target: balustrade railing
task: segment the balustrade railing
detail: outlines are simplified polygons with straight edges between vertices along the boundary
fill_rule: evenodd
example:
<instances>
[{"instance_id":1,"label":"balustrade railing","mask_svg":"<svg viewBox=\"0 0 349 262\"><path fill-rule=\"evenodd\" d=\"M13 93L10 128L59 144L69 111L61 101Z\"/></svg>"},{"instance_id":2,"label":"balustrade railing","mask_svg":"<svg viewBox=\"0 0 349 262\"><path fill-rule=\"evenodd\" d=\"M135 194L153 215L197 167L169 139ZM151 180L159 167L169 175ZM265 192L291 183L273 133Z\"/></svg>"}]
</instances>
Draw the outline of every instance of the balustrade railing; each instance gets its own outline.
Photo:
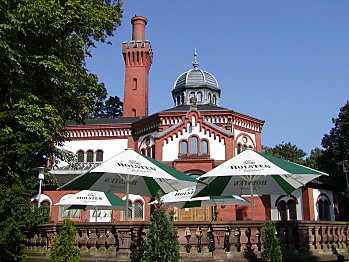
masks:
<instances>
[{"instance_id":1,"label":"balustrade railing","mask_svg":"<svg viewBox=\"0 0 349 262\"><path fill-rule=\"evenodd\" d=\"M262 233L263 221L238 221L234 222L173 222L177 229L183 261L189 261L195 258L201 261L216 259L238 261L249 261L258 260L263 249ZM349 240L349 233L348 224L344 222L281 221L275 221L277 234L280 240L284 261L299 261L299 258L304 258L306 262L312 260L321 261L340 261L349 258L348 250ZM78 232L75 239L75 245L79 247L82 259L94 257L105 258L115 258L115 261L138 261L142 254L142 248L145 242L149 223L143 222L118 222L116 223L75 223ZM49 258L49 251L54 237L59 231L63 224L46 224L39 226L30 234L26 243L25 252L28 258L37 256L41 258L45 257Z\"/></svg>"}]
</instances>

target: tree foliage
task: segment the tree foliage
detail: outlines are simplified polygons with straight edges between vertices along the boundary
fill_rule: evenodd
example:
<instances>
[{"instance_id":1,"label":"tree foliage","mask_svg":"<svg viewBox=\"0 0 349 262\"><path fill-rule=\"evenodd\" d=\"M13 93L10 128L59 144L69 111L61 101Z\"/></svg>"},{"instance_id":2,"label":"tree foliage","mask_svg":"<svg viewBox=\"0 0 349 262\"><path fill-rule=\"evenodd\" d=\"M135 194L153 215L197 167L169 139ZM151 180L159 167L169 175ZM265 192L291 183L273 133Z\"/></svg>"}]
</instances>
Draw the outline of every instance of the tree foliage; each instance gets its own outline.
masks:
<instances>
[{"instance_id":1,"label":"tree foliage","mask_svg":"<svg viewBox=\"0 0 349 262\"><path fill-rule=\"evenodd\" d=\"M289 161L300 164L305 164L305 160L304 158L307 154L301 149L300 149L295 145L294 145L289 142L287 143L283 142L280 144L276 145L272 148L268 147L263 147L263 152Z\"/></svg>"},{"instance_id":2,"label":"tree foliage","mask_svg":"<svg viewBox=\"0 0 349 262\"><path fill-rule=\"evenodd\" d=\"M156 206L156 207L150 218L150 227L148 231L145 247L144 253L141 261L146 262L159 262L163 261L174 262L180 261L180 254L179 250L180 248L178 240L178 234L176 230L171 223L170 218L161 202Z\"/></svg>"},{"instance_id":3,"label":"tree foliage","mask_svg":"<svg viewBox=\"0 0 349 262\"><path fill-rule=\"evenodd\" d=\"M0 213L1 217L0 222L0 261L21 261L23 254L24 243L26 239L26 233L33 228L39 223L47 222L49 218L47 210L47 207L43 207L37 208L31 204L28 200L30 197L26 188L13 184L10 188L0 184Z\"/></svg>"},{"instance_id":4,"label":"tree foliage","mask_svg":"<svg viewBox=\"0 0 349 262\"><path fill-rule=\"evenodd\" d=\"M264 262L281 262L282 260L282 255L279 238L277 236L275 227L272 221L268 220L264 223L262 230L262 233L263 249L261 253L261 260Z\"/></svg>"},{"instance_id":5,"label":"tree foliage","mask_svg":"<svg viewBox=\"0 0 349 262\"><path fill-rule=\"evenodd\" d=\"M107 100L103 101L98 105L93 113L92 112L91 118L114 118L118 117L122 115L122 109L123 103L121 102L119 97L115 96L110 96Z\"/></svg>"},{"instance_id":6,"label":"tree foliage","mask_svg":"<svg viewBox=\"0 0 349 262\"><path fill-rule=\"evenodd\" d=\"M119 25L122 14L121 3L108 0L0 0L0 7L0 158L0 185L5 190L0 192L26 202L23 207L17 199L13 199L10 213L4 209L0 209L1 222L8 228L2 229L5 233L17 227L16 234L7 234L7 241L14 246L1 246L11 253L15 248L18 252L21 246L19 241L34 223L29 201L32 194L37 185L37 172L32 170L33 167L44 166L51 155L66 155L56 150L56 146L61 144L68 139L66 135L66 122L70 120L83 122L106 97L107 93L103 84L98 82L97 76L90 73L86 67L85 58L91 56L90 49L95 47L95 42L105 42L113 33ZM28 223L21 223L28 220Z\"/></svg>"},{"instance_id":7,"label":"tree foliage","mask_svg":"<svg viewBox=\"0 0 349 262\"><path fill-rule=\"evenodd\" d=\"M65 219L62 228L58 235L53 239L53 243L50 252L50 262L80 262L80 251L78 247L74 246L75 239L77 232L73 222L70 219Z\"/></svg>"},{"instance_id":8,"label":"tree foliage","mask_svg":"<svg viewBox=\"0 0 349 262\"><path fill-rule=\"evenodd\" d=\"M321 142L324 149L321 152L316 158L316 164L318 169L329 174L329 177L322 177L322 179L333 186L339 194L338 196L339 208L339 219L344 220L348 219L349 215L348 197L346 179L342 166L338 165L337 163L343 160L349 160L349 101L347 101L343 107L341 107L337 118L331 119L334 126L330 131L329 134L325 134Z\"/></svg>"}]
</instances>

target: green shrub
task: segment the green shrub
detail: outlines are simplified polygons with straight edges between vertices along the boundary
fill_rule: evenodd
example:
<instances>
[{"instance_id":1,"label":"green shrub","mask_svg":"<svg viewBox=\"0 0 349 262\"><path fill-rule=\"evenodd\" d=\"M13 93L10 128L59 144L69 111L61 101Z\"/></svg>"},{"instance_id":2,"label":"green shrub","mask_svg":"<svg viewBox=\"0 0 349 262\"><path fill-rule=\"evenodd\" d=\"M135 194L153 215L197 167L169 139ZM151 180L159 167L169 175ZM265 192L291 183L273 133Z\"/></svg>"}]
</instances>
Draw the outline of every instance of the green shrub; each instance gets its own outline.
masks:
<instances>
[{"instance_id":1,"label":"green shrub","mask_svg":"<svg viewBox=\"0 0 349 262\"><path fill-rule=\"evenodd\" d=\"M178 233L171 223L170 218L162 204L161 203L156 206L155 210L152 214L150 220L150 228L149 228L145 245L144 253L142 257L142 262L175 262L180 261L180 248L178 238Z\"/></svg>"},{"instance_id":2,"label":"green shrub","mask_svg":"<svg viewBox=\"0 0 349 262\"><path fill-rule=\"evenodd\" d=\"M50 262L79 262L80 258L80 250L76 247L74 245L75 238L77 231L72 221L68 219L65 219L62 228L58 235L54 238L52 246L50 253Z\"/></svg>"},{"instance_id":3,"label":"green shrub","mask_svg":"<svg viewBox=\"0 0 349 262\"><path fill-rule=\"evenodd\" d=\"M263 262L282 262L282 255L279 238L277 236L275 227L272 221L268 220L264 223L262 230L262 232L263 250L261 254L261 258Z\"/></svg>"}]
</instances>

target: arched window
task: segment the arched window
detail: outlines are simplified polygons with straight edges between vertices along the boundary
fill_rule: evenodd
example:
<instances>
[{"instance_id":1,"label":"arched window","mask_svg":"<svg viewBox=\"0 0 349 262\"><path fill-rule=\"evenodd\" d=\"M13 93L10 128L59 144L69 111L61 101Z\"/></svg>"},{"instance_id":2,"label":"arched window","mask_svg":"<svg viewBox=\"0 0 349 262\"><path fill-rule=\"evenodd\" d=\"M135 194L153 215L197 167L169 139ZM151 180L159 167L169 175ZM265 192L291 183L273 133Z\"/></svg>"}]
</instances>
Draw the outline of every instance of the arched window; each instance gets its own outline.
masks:
<instances>
[{"instance_id":1,"label":"arched window","mask_svg":"<svg viewBox=\"0 0 349 262\"><path fill-rule=\"evenodd\" d=\"M101 150L97 150L96 153L96 162L103 162L103 151Z\"/></svg>"},{"instance_id":2,"label":"arched window","mask_svg":"<svg viewBox=\"0 0 349 262\"><path fill-rule=\"evenodd\" d=\"M137 80L135 77L133 80L133 84L132 88L133 90L137 90Z\"/></svg>"},{"instance_id":3,"label":"arched window","mask_svg":"<svg viewBox=\"0 0 349 262\"><path fill-rule=\"evenodd\" d=\"M135 211L134 216L136 218L142 218L143 220L143 202L139 200L136 200L135 202L134 213Z\"/></svg>"},{"instance_id":4,"label":"arched window","mask_svg":"<svg viewBox=\"0 0 349 262\"><path fill-rule=\"evenodd\" d=\"M319 220L322 221L329 221L331 220L330 211L330 205L327 199L323 200L324 199L320 199L318 202Z\"/></svg>"},{"instance_id":5,"label":"arched window","mask_svg":"<svg viewBox=\"0 0 349 262\"><path fill-rule=\"evenodd\" d=\"M189 141L190 148L189 149L189 154L192 155L198 155L198 138L196 136L192 136Z\"/></svg>"},{"instance_id":6,"label":"arched window","mask_svg":"<svg viewBox=\"0 0 349 262\"><path fill-rule=\"evenodd\" d=\"M152 149L151 152L152 152L151 156L154 160L155 158L155 145L154 145L150 148Z\"/></svg>"},{"instance_id":7,"label":"arched window","mask_svg":"<svg viewBox=\"0 0 349 262\"><path fill-rule=\"evenodd\" d=\"M318 212L319 216L319 220L322 221L331 221L331 218L330 203L327 195L323 194L320 195L322 196L318 199L317 204Z\"/></svg>"},{"instance_id":8,"label":"arched window","mask_svg":"<svg viewBox=\"0 0 349 262\"><path fill-rule=\"evenodd\" d=\"M284 200L280 200L277 206L277 207L279 214L279 216L280 220L284 221L288 220L287 211L286 202Z\"/></svg>"},{"instance_id":9,"label":"arched window","mask_svg":"<svg viewBox=\"0 0 349 262\"><path fill-rule=\"evenodd\" d=\"M181 97L181 104L184 104L184 94L182 94Z\"/></svg>"},{"instance_id":10,"label":"arched window","mask_svg":"<svg viewBox=\"0 0 349 262\"><path fill-rule=\"evenodd\" d=\"M217 102L217 100L216 95L213 95L213 104L216 104Z\"/></svg>"},{"instance_id":11,"label":"arched window","mask_svg":"<svg viewBox=\"0 0 349 262\"><path fill-rule=\"evenodd\" d=\"M330 204L326 198L324 201L324 212L325 220L327 221L331 221L330 210Z\"/></svg>"},{"instance_id":12,"label":"arched window","mask_svg":"<svg viewBox=\"0 0 349 262\"><path fill-rule=\"evenodd\" d=\"M146 149L144 148L141 149L141 154L146 155Z\"/></svg>"},{"instance_id":13,"label":"arched window","mask_svg":"<svg viewBox=\"0 0 349 262\"><path fill-rule=\"evenodd\" d=\"M183 156L187 155L188 147L187 141L183 140L185 141L181 141L180 146L180 155Z\"/></svg>"},{"instance_id":14,"label":"arched window","mask_svg":"<svg viewBox=\"0 0 349 262\"><path fill-rule=\"evenodd\" d=\"M242 145L239 143L237 147L237 152L239 155L242 151Z\"/></svg>"},{"instance_id":15,"label":"arched window","mask_svg":"<svg viewBox=\"0 0 349 262\"><path fill-rule=\"evenodd\" d=\"M88 163L93 162L94 162L94 155L93 151L89 150L88 152L87 150L87 161Z\"/></svg>"},{"instance_id":16,"label":"arched window","mask_svg":"<svg viewBox=\"0 0 349 262\"><path fill-rule=\"evenodd\" d=\"M189 95L190 98L195 97L195 92L190 92L190 97Z\"/></svg>"},{"instance_id":17,"label":"arched window","mask_svg":"<svg viewBox=\"0 0 349 262\"><path fill-rule=\"evenodd\" d=\"M289 219L292 220L297 220L297 214L296 207L296 203L294 199L291 199L287 201L287 207L289 215Z\"/></svg>"},{"instance_id":18,"label":"arched window","mask_svg":"<svg viewBox=\"0 0 349 262\"><path fill-rule=\"evenodd\" d=\"M132 116L135 117L136 117L136 109L133 108L132 111Z\"/></svg>"},{"instance_id":19,"label":"arched window","mask_svg":"<svg viewBox=\"0 0 349 262\"><path fill-rule=\"evenodd\" d=\"M146 155L149 157L151 157L151 148L149 147L147 147L147 151Z\"/></svg>"},{"instance_id":20,"label":"arched window","mask_svg":"<svg viewBox=\"0 0 349 262\"><path fill-rule=\"evenodd\" d=\"M133 202L129 201L128 214L128 219L132 219L132 210L133 208L132 203Z\"/></svg>"},{"instance_id":21,"label":"arched window","mask_svg":"<svg viewBox=\"0 0 349 262\"><path fill-rule=\"evenodd\" d=\"M181 99L179 95L177 98L177 105L180 105L181 103Z\"/></svg>"},{"instance_id":22,"label":"arched window","mask_svg":"<svg viewBox=\"0 0 349 262\"><path fill-rule=\"evenodd\" d=\"M202 101L202 96L203 98L202 93L203 92L198 92L197 95L197 99L198 101Z\"/></svg>"},{"instance_id":23,"label":"arched window","mask_svg":"<svg viewBox=\"0 0 349 262\"><path fill-rule=\"evenodd\" d=\"M207 140L202 140L201 143L201 155L206 156L208 155L208 144Z\"/></svg>"},{"instance_id":24,"label":"arched window","mask_svg":"<svg viewBox=\"0 0 349 262\"><path fill-rule=\"evenodd\" d=\"M212 97L210 93L208 95L208 99L209 103L212 103Z\"/></svg>"},{"instance_id":25,"label":"arched window","mask_svg":"<svg viewBox=\"0 0 349 262\"><path fill-rule=\"evenodd\" d=\"M84 162L84 152L81 150L80 149L77 153L77 162L82 163Z\"/></svg>"}]
</instances>

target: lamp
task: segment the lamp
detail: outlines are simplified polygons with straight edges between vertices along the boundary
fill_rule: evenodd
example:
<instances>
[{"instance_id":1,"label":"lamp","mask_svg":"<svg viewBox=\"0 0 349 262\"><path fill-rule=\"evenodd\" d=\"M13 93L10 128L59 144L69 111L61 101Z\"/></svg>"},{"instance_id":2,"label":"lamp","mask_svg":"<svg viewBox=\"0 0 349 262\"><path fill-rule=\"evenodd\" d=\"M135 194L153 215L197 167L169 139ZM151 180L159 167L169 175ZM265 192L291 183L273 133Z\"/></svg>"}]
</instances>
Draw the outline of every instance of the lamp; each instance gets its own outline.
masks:
<instances>
[{"instance_id":1,"label":"lamp","mask_svg":"<svg viewBox=\"0 0 349 262\"><path fill-rule=\"evenodd\" d=\"M39 184L38 199L38 208L40 207L41 201L41 192L42 182L44 179L44 171L48 169L44 167L39 167L32 169L35 170L39 172L38 177Z\"/></svg>"},{"instance_id":2,"label":"lamp","mask_svg":"<svg viewBox=\"0 0 349 262\"><path fill-rule=\"evenodd\" d=\"M343 160L339 162L337 162L337 165L342 166L343 170L344 175L345 173L346 181L347 188L348 198L349 201L349 183L348 179L349 167L349 161L347 160Z\"/></svg>"}]
</instances>

